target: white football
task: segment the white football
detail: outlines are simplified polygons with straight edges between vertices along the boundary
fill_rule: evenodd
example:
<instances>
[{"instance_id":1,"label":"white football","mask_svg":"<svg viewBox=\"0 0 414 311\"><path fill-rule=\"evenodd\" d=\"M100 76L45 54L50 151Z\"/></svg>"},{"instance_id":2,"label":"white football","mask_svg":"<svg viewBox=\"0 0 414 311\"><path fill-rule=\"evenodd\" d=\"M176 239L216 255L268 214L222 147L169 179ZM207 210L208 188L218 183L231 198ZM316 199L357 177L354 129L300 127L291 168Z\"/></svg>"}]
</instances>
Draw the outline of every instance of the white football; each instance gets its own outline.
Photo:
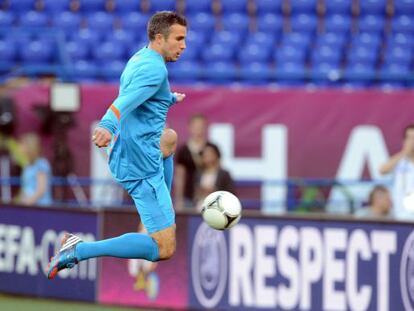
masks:
<instances>
[{"instance_id":1,"label":"white football","mask_svg":"<svg viewBox=\"0 0 414 311\"><path fill-rule=\"evenodd\" d=\"M241 204L239 200L236 196L229 192L225 191L217 191L210 194L204 199L202 207L202 216L205 222L211 227L218 230L223 230L228 229L232 227L238 223L241 217L241 213L242 209Z\"/></svg>"}]
</instances>

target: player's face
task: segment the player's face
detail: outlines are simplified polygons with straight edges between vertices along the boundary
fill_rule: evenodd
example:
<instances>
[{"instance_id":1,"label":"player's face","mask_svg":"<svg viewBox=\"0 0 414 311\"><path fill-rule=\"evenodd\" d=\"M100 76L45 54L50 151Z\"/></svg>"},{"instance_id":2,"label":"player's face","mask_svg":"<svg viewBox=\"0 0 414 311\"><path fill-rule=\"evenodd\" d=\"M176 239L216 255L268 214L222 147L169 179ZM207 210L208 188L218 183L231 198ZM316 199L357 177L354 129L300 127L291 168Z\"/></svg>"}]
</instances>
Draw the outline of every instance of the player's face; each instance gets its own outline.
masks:
<instances>
[{"instance_id":1,"label":"player's face","mask_svg":"<svg viewBox=\"0 0 414 311\"><path fill-rule=\"evenodd\" d=\"M170 27L170 32L167 38L163 38L161 44L162 51L164 58L167 62L173 62L177 60L181 55L186 47L185 38L186 40L187 31L186 27L178 24L175 24Z\"/></svg>"}]
</instances>

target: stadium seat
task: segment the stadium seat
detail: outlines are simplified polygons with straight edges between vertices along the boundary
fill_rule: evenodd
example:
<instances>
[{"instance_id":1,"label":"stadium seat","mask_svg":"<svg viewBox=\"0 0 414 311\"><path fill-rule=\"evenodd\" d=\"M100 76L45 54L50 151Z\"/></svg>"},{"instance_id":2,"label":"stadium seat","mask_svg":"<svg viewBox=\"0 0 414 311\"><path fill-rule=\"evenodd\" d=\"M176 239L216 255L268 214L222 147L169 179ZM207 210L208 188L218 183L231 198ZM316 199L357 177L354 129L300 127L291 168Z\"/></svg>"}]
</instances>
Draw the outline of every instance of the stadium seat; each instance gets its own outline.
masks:
<instances>
[{"instance_id":1,"label":"stadium seat","mask_svg":"<svg viewBox=\"0 0 414 311\"><path fill-rule=\"evenodd\" d=\"M48 17L46 14L35 11L31 11L23 14L20 19L19 24L24 27L46 27L48 23Z\"/></svg>"},{"instance_id":2,"label":"stadium seat","mask_svg":"<svg viewBox=\"0 0 414 311\"><path fill-rule=\"evenodd\" d=\"M355 46L365 47L369 48L378 49L382 43L382 37L377 33L371 33L363 32L365 33L360 33L353 36L351 40L352 45Z\"/></svg>"},{"instance_id":3,"label":"stadium seat","mask_svg":"<svg viewBox=\"0 0 414 311\"><path fill-rule=\"evenodd\" d=\"M375 67L365 63L351 63L353 64L348 64L344 70L343 74L343 78L347 81L362 82L368 83L373 81L376 77L376 72Z\"/></svg>"},{"instance_id":4,"label":"stadium seat","mask_svg":"<svg viewBox=\"0 0 414 311\"><path fill-rule=\"evenodd\" d=\"M204 33L199 33L194 31L190 29L187 32L186 42L187 48L190 46L200 49L204 47L206 43L206 38Z\"/></svg>"},{"instance_id":5,"label":"stadium seat","mask_svg":"<svg viewBox=\"0 0 414 311\"><path fill-rule=\"evenodd\" d=\"M103 78L103 80L111 82L118 82L123 71L125 66L125 62L124 61L114 60L113 61L109 60L110 61L106 61L99 67L98 72L99 77Z\"/></svg>"},{"instance_id":6,"label":"stadium seat","mask_svg":"<svg viewBox=\"0 0 414 311\"><path fill-rule=\"evenodd\" d=\"M299 14L291 17L290 22L291 20L291 28L293 32L309 32L311 33L315 31L317 27L317 23L318 23L316 15L312 14Z\"/></svg>"},{"instance_id":7,"label":"stadium seat","mask_svg":"<svg viewBox=\"0 0 414 311\"><path fill-rule=\"evenodd\" d=\"M277 64L284 63L295 62L304 63L306 56L306 50L303 48L299 48L296 46L286 44L288 45L282 45L277 48L274 52L273 58Z\"/></svg>"},{"instance_id":8,"label":"stadium seat","mask_svg":"<svg viewBox=\"0 0 414 311\"><path fill-rule=\"evenodd\" d=\"M136 39L133 32L128 31L124 29L118 29L116 30L108 33L105 37L106 41L110 41L121 46L123 46L127 48L128 49L136 44Z\"/></svg>"},{"instance_id":9,"label":"stadium seat","mask_svg":"<svg viewBox=\"0 0 414 311\"><path fill-rule=\"evenodd\" d=\"M150 12L154 13L154 12L167 10L168 11L175 11L176 9L176 0L149 0L149 8Z\"/></svg>"},{"instance_id":10,"label":"stadium seat","mask_svg":"<svg viewBox=\"0 0 414 311\"><path fill-rule=\"evenodd\" d=\"M398 15L405 14L414 15L414 0L394 0L394 5L395 13Z\"/></svg>"},{"instance_id":11,"label":"stadium seat","mask_svg":"<svg viewBox=\"0 0 414 311\"><path fill-rule=\"evenodd\" d=\"M330 15L334 14L351 15L352 11L352 0L329 0L324 2L326 14Z\"/></svg>"},{"instance_id":12,"label":"stadium seat","mask_svg":"<svg viewBox=\"0 0 414 311\"><path fill-rule=\"evenodd\" d=\"M215 84L227 84L236 80L238 76L237 66L230 62L226 62L219 61L213 62L208 64L208 65L205 69L205 77L208 82Z\"/></svg>"},{"instance_id":13,"label":"stadium seat","mask_svg":"<svg viewBox=\"0 0 414 311\"><path fill-rule=\"evenodd\" d=\"M345 43L347 42L346 37L344 34L332 32L324 32L326 33L321 33L317 35L316 41L316 45L322 46L323 45L329 45L340 48L344 47Z\"/></svg>"},{"instance_id":14,"label":"stadium seat","mask_svg":"<svg viewBox=\"0 0 414 311\"><path fill-rule=\"evenodd\" d=\"M243 64L240 69L240 77L243 82L249 84L257 85L269 83L273 75L272 72L272 68L268 64L260 62L254 62L252 63Z\"/></svg>"},{"instance_id":15,"label":"stadium seat","mask_svg":"<svg viewBox=\"0 0 414 311\"><path fill-rule=\"evenodd\" d=\"M280 81L284 81L292 83L296 82L302 83L306 79L307 73L304 63L296 62L281 62L283 63L279 63L276 65L275 76L276 80Z\"/></svg>"},{"instance_id":16,"label":"stadium seat","mask_svg":"<svg viewBox=\"0 0 414 311\"><path fill-rule=\"evenodd\" d=\"M184 52L180 57L179 61L197 61L199 58L200 51L200 47L189 45L187 45L187 47Z\"/></svg>"},{"instance_id":17,"label":"stadium seat","mask_svg":"<svg viewBox=\"0 0 414 311\"><path fill-rule=\"evenodd\" d=\"M137 33L147 32L146 31L146 27L149 17L150 16L146 15L136 12L131 12L121 16L120 22L121 20L121 25L123 29Z\"/></svg>"},{"instance_id":18,"label":"stadium seat","mask_svg":"<svg viewBox=\"0 0 414 311\"><path fill-rule=\"evenodd\" d=\"M334 32L340 32L345 33L350 31L351 29L351 23L352 21L350 16L345 15L333 14L334 15L330 15L325 18L324 27L325 31Z\"/></svg>"},{"instance_id":19,"label":"stadium seat","mask_svg":"<svg viewBox=\"0 0 414 311\"><path fill-rule=\"evenodd\" d=\"M91 30L92 29L82 29L78 32L73 34L72 38L71 39L80 43L88 46L88 48L95 49L98 45L100 42L100 37L96 32Z\"/></svg>"},{"instance_id":20,"label":"stadium seat","mask_svg":"<svg viewBox=\"0 0 414 311\"><path fill-rule=\"evenodd\" d=\"M317 0L291 0L290 3L291 10L293 14L305 13L312 14L316 14Z\"/></svg>"},{"instance_id":21,"label":"stadium seat","mask_svg":"<svg viewBox=\"0 0 414 311\"><path fill-rule=\"evenodd\" d=\"M102 62L110 60L121 60L125 58L126 56L126 47L118 45L113 42L106 41L98 46L98 47L92 50L92 53L95 60L99 62Z\"/></svg>"},{"instance_id":22,"label":"stadium seat","mask_svg":"<svg viewBox=\"0 0 414 311\"><path fill-rule=\"evenodd\" d=\"M16 47L13 41L9 39L1 39L0 42L0 63L8 62L12 62L16 60L17 56L17 52Z\"/></svg>"},{"instance_id":23,"label":"stadium seat","mask_svg":"<svg viewBox=\"0 0 414 311\"><path fill-rule=\"evenodd\" d=\"M61 30L65 33L68 34L72 34L80 29L81 22L81 18L79 14L77 14L70 12L60 12L62 13L57 13L54 17L52 22L54 27Z\"/></svg>"},{"instance_id":24,"label":"stadium seat","mask_svg":"<svg viewBox=\"0 0 414 311\"><path fill-rule=\"evenodd\" d=\"M383 58L385 63L391 63L396 64L405 65L409 66L411 63L413 59L413 48L410 48L398 46L393 46L389 47L385 50Z\"/></svg>"},{"instance_id":25,"label":"stadium seat","mask_svg":"<svg viewBox=\"0 0 414 311\"><path fill-rule=\"evenodd\" d=\"M322 45L320 46L316 46L316 47L312 49L312 53L311 57L312 63L322 63L339 64L343 56L343 55L342 51L340 47L335 47L331 45Z\"/></svg>"},{"instance_id":26,"label":"stadium seat","mask_svg":"<svg viewBox=\"0 0 414 311\"><path fill-rule=\"evenodd\" d=\"M202 57L203 61L210 63L211 62L221 61L226 62L233 61L234 59L235 52L235 48L227 45L225 44L216 43L212 43L209 47L202 50Z\"/></svg>"},{"instance_id":27,"label":"stadium seat","mask_svg":"<svg viewBox=\"0 0 414 311\"><path fill-rule=\"evenodd\" d=\"M369 47L361 46L354 46L348 51L347 56L348 63L362 63L373 66L376 62L378 57L378 51L375 49Z\"/></svg>"},{"instance_id":28,"label":"stadium seat","mask_svg":"<svg viewBox=\"0 0 414 311\"><path fill-rule=\"evenodd\" d=\"M253 43L254 44L249 44L245 45L242 49L239 50L238 55L239 62L242 64L254 63L257 62L268 63L270 60L271 53L271 49L270 47L266 47L262 45Z\"/></svg>"},{"instance_id":29,"label":"stadium seat","mask_svg":"<svg viewBox=\"0 0 414 311\"><path fill-rule=\"evenodd\" d=\"M218 31L213 33L211 40L212 43L216 43L224 45L228 45L232 47L233 48L235 48L241 44L243 36L240 33L224 30L222 31Z\"/></svg>"},{"instance_id":30,"label":"stadium seat","mask_svg":"<svg viewBox=\"0 0 414 311\"><path fill-rule=\"evenodd\" d=\"M169 72L169 76L172 82L177 83L193 83L197 82L201 79L202 75L202 68L198 62L190 61L186 61L180 60L180 61L168 65Z\"/></svg>"},{"instance_id":31,"label":"stadium seat","mask_svg":"<svg viewBox=\"0 0 414 311\"><path fill-rule=\"evenodd\" d=\"M10 27L13 25L15 18L12 12L4 11L0 11L0 27Z\"/></svg>"},{"instance_id":32,"label":"stadium seat","mask_svg":"<svg viewBox=\"0 0 414 311\"><path fill-rule=\"evenodd\" d=\"M400 64L389 63L387 64L383 64L379 71L379 77L381 81L386 82L398 82L403 83L408 80L406 79L409 77L410 71L409 66Z\"/></svg>"},{"instance_id":33,"label":"stadium seat","mask_svg":"<svg viewBox=\"0 0 414 311\"><path fill-rule=\"evenodd\" d=\"M46 42L48 41L41 41L38 40L29 42L26 46L21 46L20 51L20 56L23 62L29 64L45 64L51 62L53 57L53 47Z\"/></svg>"},{"instance_id":34,"label":"stadium seat","mask_svg":"<svg viewBox=\"0 0 414 311\"><path fill-rule=\"evenodd\" d=\"M238 13L247 14L248 8L247 3L248 5L248 0L220 0L221 6L221 12L225 14L234 13Z\"/></svg>"},{"instance_id":35,"label":"stadium seat","mask_svg":"<svg viewBox=\"0 0 414 311\"><path fill-rule=\"evenodd\" d=\"M36 0L8 0L9 5L8 10L17 14L27 12L35 9L35 4Z\"/></svg>"},{"instance_id":36,"label":"stadium seat","mask_svg":"<svg viewBox=\"0 0 414 311\"><path fill-rule=\"evenodd\" d=\"M386 8L386 4L387 0L362 0L364 1L359 1L360 10L361 14L365 15L366 14L374 14L381 15L385 14Z\"/></svg>"},{"instance_id":37,"label":"stadium seat","mask_svg":"<svg viewBox=\"0 0 414 311\"><path fill-rule=\"evenodd\" d=\"M55 14L70 10L70 1L68 0L43 0L44 7L43 10L48 13L51 14Z\"/></svg>"},{"instance_id":38,"label":"stadium seat","mask_svg":"<svg viewBox=\"0 0 414 311\"><path fill-rule=\"evenodd\" d=\"M89 58L89 49L87 45L84 45L77 41L68 41L70 42L66 42L65 47L66 52L68 55L71 62L77 61L80 60L85 60Z\"/></svg>"},{"instance_id":39,"label":"stadium seat","mask_svg":"<svg viewBox=\"0 0 414 311\"><path fill-rule=\"evenodd\" d=\"M100 11L105 11L106 0L83 0L79 2L80 4L80 11L84 13L90 13Z\"/></svg>"},{"instance_id":40,"label":"stadium seat","mask_svg":"<svg viewBox=\"0 0 414 311\"><path fill-rule=\"evenodd\" d=\"M89 61L81 60L80 61L76 61L70 68L70 70L72 74L73 79L74 79L81 82L82 81L88 81L92 80L93 81L97 78L98 74L98 67L93 63Z\"/></svg>"},{"instance_id":41,"label":"stadium seat","mask_svg":"<svg viewBox=\"0 0 414 311\"><path fill-rule=\"evenodd\" d=\"M369 14L361 16L358 22L358 30L362 32L383 32L384 30L385 21L383 16L379 15L374 15Z\"/></svg>"},{"instance_id":42,"label":"stadium seat","mask_svg":"<svg viewBox=\"0 0 414 311\"><path fill-rule=\"evenodd\" d=\"M239 13L232 13L224 16L222 22L224 31L225 30L236 32L241 34L245 34L248 32L249 28L249 19L248 15Z\"/></svg>"},{"instance_id":43,"label":"stadium seat","mask_svg":"<svg viewBox=\"0 0 414 311\"><path fill-rule=\"evenodd\" d=\"M399 16L395 16L392 20L392 28L393 32L397 32L414 33L414 16L406 15L401 15Z\"/></svg>"},{"instance_id":44,"label":"stadium seat","mask_svg":"<svg viewBox=\"0 0 414 311\"><path fill-rule=\"evenodd\" d=\"M274 45L276 40L275 36L270 33L262 32L256 32L252 33L249 33L245 41L246 44L259 44L266 47L272 48Z\"/></svg>"},{"instance_id":45,"label":"stadium seat","mask_svg":"<svg viewBox=\"0 0 414 311\"><path fill-rule=\"evenodd\" d=\"M116 0L115 3L115 10L116 12L121 14L133 12L137 12L141 11L141 0Z\"/></svg>"},{"instance_id":46,"label":"stadium seat","mask_svg":"<svg viewBox=\"0 0 414 311\"><path fill-rule=\"evenodd\" d=\"M212 13L212 4L211 0L198 0L196 1L185 1L185 10L186 14L194 14L199 12Z\"/></svg>"},{"instance_id":47,"label":"stadium seat","mask_svg":"<svg viewBox=\"0 0 414 311\"><path fill-rule=\"evenodd\" d=\"M405 33L390 33L387 39L387 46L398 46L405 47L409 48L414 47L414 35Z\"/></svg>"},{"instance_id":48,"label":"stadium seat","mask_svg":"<svg viewBox=\"0 0 414 311\"><path fill-rule=\"evenodd\" d=\"M104 12L96 12L91 14L87 17L87 21L88 27L94 31L98 32L100 34L104 35L108 33L113 31L114 25L114 16L111 14Z\"/></svg>"},{"instance_id":49,"label":"stadium seat","mask_svg":"<svg viewBox=\"0 0 414 311\"><path fill-rule=\"evenodd\" d=\"M281 14L282 10L282 0L255 0L256 12L256 14L261 15L269 13L272 14Z\"/></svg>"},{"instance_id":50,"label":"stadium seat","mask_svg":"<svg viewBox=\"0 0 414 311\"><path fill-rule=\"evenodd\" d=\"M295 32L291 32L293 33L285 33L282 38L281 40L281 44L284 45L289 45L294 46L300 48L308 48L310 45L311 41L311 37L309 33Z\"/></svg>"},{"instance_id":51,"label":"stadium seat","mask_svg":"<svg viewBox=\"0 0 414 311\"><path fill-rule=\"evenodd\" d=\"M334 63L326 62L322 62L318 63L313 63L310 70L310 77L313 82L319 85L330 85L334 84L340 79L341 75L341 71L339 65Z\"/></svg>"},{"instance_id":52,"label":"stadium seat","mask_svg":"<svg viewBox=\"0 0 414 311\"><path fill-rule=\"evenodd\" d=\"M216 19L213 15L201 12L194 15L191 15L188 17L189 21L189 28L195 31L207 33L207 34L213 32L215 28L216 23Z\"/></svg>"},{"instance_id":53,"label":"stadium seat","mask_svg":"<svg viewBox=\"0 0 414 311\"><path fill-rule=\"evenodd\" d=\"M283 26L283 18L281 15L271 14L264 14L257 17L257 29L258 31L272 34L277 34L281 33Z\"/></svg>"}]
</instances>

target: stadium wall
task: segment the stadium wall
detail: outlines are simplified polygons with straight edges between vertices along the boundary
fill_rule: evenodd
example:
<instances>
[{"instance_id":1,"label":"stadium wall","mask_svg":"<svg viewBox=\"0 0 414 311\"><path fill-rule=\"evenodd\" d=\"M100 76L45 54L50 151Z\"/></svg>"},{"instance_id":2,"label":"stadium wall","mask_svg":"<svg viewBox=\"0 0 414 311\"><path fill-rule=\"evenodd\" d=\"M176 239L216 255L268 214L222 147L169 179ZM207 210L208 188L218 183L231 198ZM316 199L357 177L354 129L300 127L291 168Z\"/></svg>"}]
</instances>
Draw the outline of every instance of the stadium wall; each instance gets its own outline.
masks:
<instances>
[{"instance_id":1,"label":"stadium wall","mask_svg":"<svg viewBox=\"0 0 414 311\"><path fill-rule=\"evenodd\" d=\"M197 214L179 214L177 218L178 232L178 252L172 260L154 264L137 260L125 260L106 258L99 260L98 271L94 261L85 262L86 266L59 275L55 281L47 281L43 272L48 258L54 251L56 238L65 230L82 233L82 237L92 240L138 230L136 212L132 210L80 211L73 209L60 209L32 208L16 206L0 206L0 292L43 297L95 301L100 303L180 309L267 310L413 310L414 304L411 288L414 266L414 233L412 224L400 222L360 220L351 218L274 216L260 216L248 213L236 227L224 233L208 228Z\"/></svg>"}]
</instances>

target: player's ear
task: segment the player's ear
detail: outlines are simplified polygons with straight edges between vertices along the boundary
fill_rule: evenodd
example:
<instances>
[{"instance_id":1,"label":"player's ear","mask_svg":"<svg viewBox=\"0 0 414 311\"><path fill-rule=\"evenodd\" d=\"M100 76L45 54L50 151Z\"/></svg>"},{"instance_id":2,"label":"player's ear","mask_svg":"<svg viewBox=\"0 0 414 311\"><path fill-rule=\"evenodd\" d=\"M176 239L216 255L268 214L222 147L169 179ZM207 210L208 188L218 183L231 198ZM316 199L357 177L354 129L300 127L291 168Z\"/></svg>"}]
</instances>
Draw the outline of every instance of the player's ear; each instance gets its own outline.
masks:
<instances>
[{"instance_id":1,"label":"player's ear","mask_svg":"<svg viewBox=\"0 0 414 311\"><path fill-rule=\"evenodd\" d=\"M161 43L163 38L163 35L159 33L160 34L156 34L155 36L155 40L154 41L158 43Z\"/></svg>"}]
</instances>

